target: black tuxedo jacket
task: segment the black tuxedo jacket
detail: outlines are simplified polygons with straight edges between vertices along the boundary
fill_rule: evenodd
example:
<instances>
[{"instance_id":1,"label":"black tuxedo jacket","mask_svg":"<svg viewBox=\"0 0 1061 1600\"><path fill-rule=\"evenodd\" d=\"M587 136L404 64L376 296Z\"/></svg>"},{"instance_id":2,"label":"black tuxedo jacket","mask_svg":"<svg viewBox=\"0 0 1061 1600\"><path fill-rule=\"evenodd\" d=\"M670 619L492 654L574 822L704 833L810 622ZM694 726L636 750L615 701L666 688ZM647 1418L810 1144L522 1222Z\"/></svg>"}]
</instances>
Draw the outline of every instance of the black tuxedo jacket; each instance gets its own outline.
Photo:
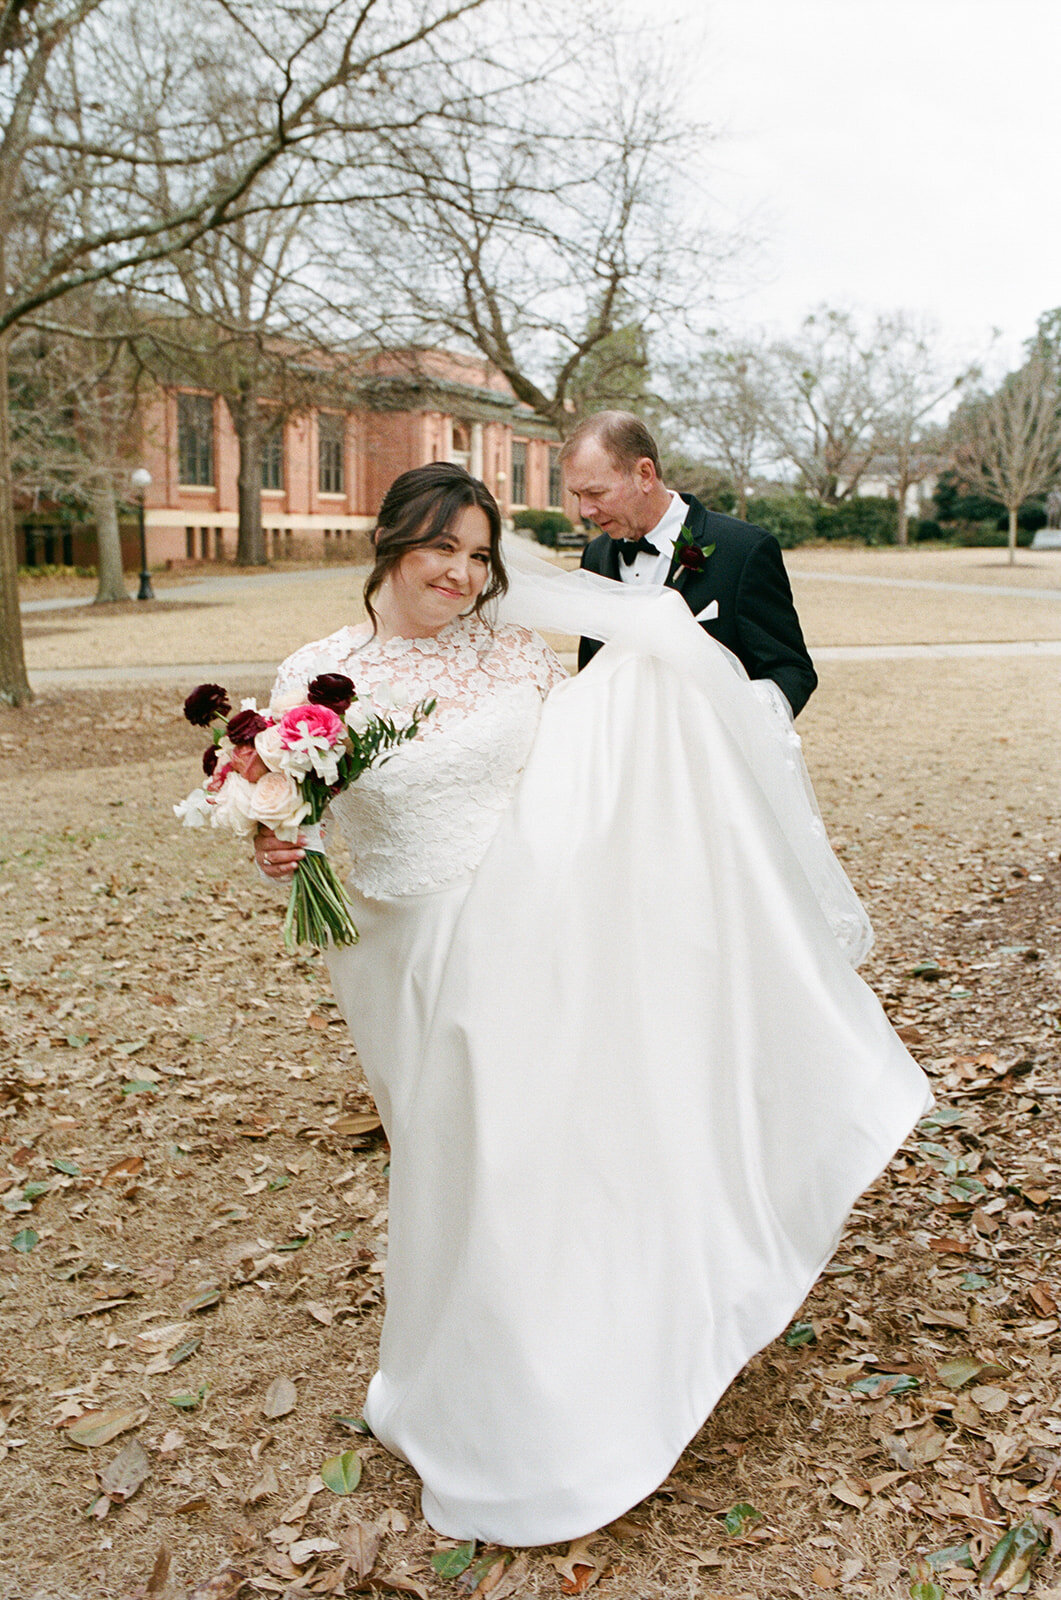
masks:
<instances>
[{"instance_id":1,"label":"black tuxedo jacket","mask_svg":"<svg viewBox=\"0 0 1061 1600\"><path fill-rule=\"evenodd\" d=\"M797 715L817 685L817 677L805 645L777 539L763 528L708 510L692 496L682 495L688 506L685 522L698 546L716 545L701 571L672 574L667 583L677 588L695 615L717 599L718 616L700 625L738 658L752 679L771 678L778 686ZM619 542L604 533L585 545L581 566L620 582ZM580 671L600 648L598 641L582 639L579 652Z\"/></svg>"}]
</instances>

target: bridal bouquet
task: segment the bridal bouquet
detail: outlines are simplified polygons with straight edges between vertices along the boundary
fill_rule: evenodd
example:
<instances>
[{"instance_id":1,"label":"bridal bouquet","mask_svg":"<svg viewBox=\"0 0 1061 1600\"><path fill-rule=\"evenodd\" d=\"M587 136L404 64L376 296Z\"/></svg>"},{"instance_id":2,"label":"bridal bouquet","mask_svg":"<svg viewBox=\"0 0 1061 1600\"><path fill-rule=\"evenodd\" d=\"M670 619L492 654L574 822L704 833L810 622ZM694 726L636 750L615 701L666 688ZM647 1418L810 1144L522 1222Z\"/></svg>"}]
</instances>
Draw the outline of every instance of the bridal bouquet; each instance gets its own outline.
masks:
<instances>
[{"instance_id":1,"label":"bridal bouquet","mask_svg":"<svg viewBox=\"0 0 1061 1600\"><path fill-rule=\"evenodd\" d=\"M184 702L184 716L195 726L212 729L212 742L203 756L204 783L172 809L184 825L197 828L211 825L248 838L262 825L287 843L305 835L306 853L295 867L283 928L285 945L290 951L299 943L348 945L358 941L349 899L322 849L318 824L329 802L401 744L415 737L422 720L436 708L434 699L401 709L399 692L377 685L371 701L360 701L348 676L329 672L314 678L303 695L290 696L261 712L251 699L233 714L227 692L217 684L200 684Z\"/></svg>"}]
</instances>

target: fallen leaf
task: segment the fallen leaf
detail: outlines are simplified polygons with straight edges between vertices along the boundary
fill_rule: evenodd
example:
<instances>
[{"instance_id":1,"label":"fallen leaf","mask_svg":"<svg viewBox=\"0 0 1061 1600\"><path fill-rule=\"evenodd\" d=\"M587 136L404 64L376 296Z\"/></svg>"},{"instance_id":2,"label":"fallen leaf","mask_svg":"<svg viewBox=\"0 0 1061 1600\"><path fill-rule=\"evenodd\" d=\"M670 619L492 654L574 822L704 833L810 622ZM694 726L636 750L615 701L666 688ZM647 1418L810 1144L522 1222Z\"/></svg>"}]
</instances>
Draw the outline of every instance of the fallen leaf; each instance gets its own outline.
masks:
<instances>
[{"instance_id":1,"label":"fallen leaf","mask_svg":"<svg viewBox=\"0 0 1061 1600\"><path fill-rule=\"evenodd\" d=\"M338 1533L339 1542L344 1553L352 1564L359 1582L365 1579L372 1571L383 1541L383 1530L376 1524L354 1520Z\"/></svg>"},{"instance_id":2,"label":"fallen leaf","mask_svg":"<svg viewBox=\"0 0 1061 1600\"><path fill-rule=\"evenodd\" d=\"M317 1537L294 1541L288 1548L287 1554L292 1563L297 1566L305 1565L315 1555L330 1553L339 1550L340 1546L336 1541L328 1538Z\"/></svg>"},{"instance_id":3,"label":"fallen leaf","mask_svg":"<svg viewBox=\"0 0 1061 1600\"><path fill-rule=\"evenodd\" d=\"M362 1460L355 1450L348 1450L325 1461L319 1470L319 1474L325 1486L335 1494L344 1496L356 1490L361 1479L362 1469Z\"/></svg>"},{"instance_id":4,"label":"fallen leaf","mask_svg":"<svg viewBox=\"0 0 1061 1600\"><path fill-rule=\"evenodd\" d=\"M383 1128L381 1120L377 1113L353 1113L342 1115L329 1125L332 1132L347 1136L363 1135Z\"/></svg>"},{"instance_id":5,"label":"fallen leaf","mask_svg":"<svg viewBox=\"0 0 1061 1600\"><path fill-rule=\"evenodd\" d=\"M449 1579L459 1577L473 1562L476 1542L472 1540L434 1552L430 1559L430 1565L439 1577Z\"/></svg>"},{"instance_id":6,"label":"fallen leaf","mask_svg":"<svg viewBox=\"0 0 1061 1600\"><path fill-rule=\"evenodd\" d=\"M135 1438L126 1444L116 1457L100 1472L99 1479L102 1490L113 1502L125 1503L129 1501L150 1474L150 1462L146 1452Z\"/></svg>"},{"instance_id":7,"label":"fallen leaf","mask_svg":"<svg viewBox=\"0 0 1061 1600\"><path fill-rule=\"evenodd\" d=\"M105 1445L122 1433L139 1424L147 1413L129 1408L114 1408L102 1411L92 1411L84 1413L66 1429L66 1437L79 1445L89 1448Z\"/></svg>"},{"instance_id":8,"label":"fallen leaf","mask_svg":"<svg viewBox=\"0 0 1061 1600\"><path fill-rule=\"evenodd\" d=\"M248 1580L248 1574L231 1566L222 1569L189 1592L188 1600L234 1600L239 1591Z\"/></svg>"},{"instance_id":9,"label":"fallen leaf","mask_svg":"<svg viewBox=\"0 0 1061 1600\"><path fill-rule=\"evenodd\" d=\"M412 1595L418 1600L430 1600L428 1591L422 1584L410 1577L399 1573L380 1573L373 1576L373 1587L381 1588L402 1594Z\"/></svg>"},{"instance_id":10,"label":"fallen leaf","mask_svg":"<svg viewBox=\"0 0 1061 1600\"><path fill-rule=\"evenodd\" d=\"M11 1240L11 1246L17 1253L30 1253L40 1241L40 1235L32 1228L26 1228L19 1231Z\"/></svg>"},{"instance_id":11,"label":"fallen leaf","mask_svg":"<svg viewBox=\"0 0 1061 1600\"><path fill-rule=\"evenodd\" d=\"M297 1390L293 1381L283 1375L274 1379L270 1384L263 1401L262 1414L269 1419L277 1419L290 1413L297 1404Z\"/></svg>"},{"instance_id":12,"label":"fallen leaf","mask_svg":"<svg viewBox=\"0 0 1061 1600\"><path fill-rule=\"evenodd\" d=\"M129 1177L136 1176L143 1170L145 1163L144 1158L139 1156L129 1156L114 1164L103 1176L100 1181L104 1185L115 1183Z\"/></svg>"},{"instance_id":13,"label":"fallen leaf","mask_svg":"<svg viewBox=\"0 0 1061 1600\"><path fill-rule=\"evenodd\" d=\"M986 1593L996 1595L1010 1592L1022 1581L1045 1550L1045 1543L1036 1524L1029 1518L1005 1534L990 1551L980 1571L980 1583Z\"/></svg>"},{"instance_id":14,"label":"fallen leaf","mask_svg":"<svg viewBox=\"0 0 1061 1600\"><path fill-rule=\"evenodd\" d=\"M267 1464L257 1482L243 1498L242 1503L246 1505L255 1505L279 1492L280 1486L274 1470L271 1465Z\"/></svg>"},{"instance_id":15,"label":"fallen leaf","mask_svg":"<svg viewBox=\"0 0 1061 1600\"><path fill-rule=\"evenodd\" d=\"M822 1564L814 1568L810 1575L810 1581L818 1588L824 1590L832 1590L840 1587L841 1581L838 1575Z\"/></svg>"},{"instance_id":16,"label":"fallen leaf","mask_svg":"<svg viewBox=\"0 0 1061 1600\"><path fill-rule=\"evenodd\" d=\"M208 1282L199 1285L193 1295L179 1307L182 1315L186 1316L192 1313L212 1308L220 1302L222 1294L221 1288L217 1283Z\"/></svg>"}]
</instances>

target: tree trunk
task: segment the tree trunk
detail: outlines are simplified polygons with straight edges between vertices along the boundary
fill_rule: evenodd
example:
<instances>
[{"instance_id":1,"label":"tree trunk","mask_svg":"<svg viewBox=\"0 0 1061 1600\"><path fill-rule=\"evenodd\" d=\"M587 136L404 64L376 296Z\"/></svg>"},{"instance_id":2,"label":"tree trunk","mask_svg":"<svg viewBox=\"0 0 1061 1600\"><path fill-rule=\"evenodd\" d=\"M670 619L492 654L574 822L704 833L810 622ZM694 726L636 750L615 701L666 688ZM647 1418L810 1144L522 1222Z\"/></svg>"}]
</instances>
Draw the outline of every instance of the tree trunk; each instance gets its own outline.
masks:
<instances>
[{"instance_id":1,"label":"tree trunk","mask_svg":"<svg viewBox=\"0 0 1061 1600\"><path fill-rule=\"evenodd\" d=\"M896 534L897 545L907 546L909 542L909 535L907 505L907 496L910 485L909 478L909 456L904 442L898 453L898 479L897 486L898 510Z\"/></svg>"},{"instance_id":2,"label":"tree trunk","mask_svg":"<svg viewBox=\"0 0 1061 1600\"><path fill-rule=\"evenodd\" d=\"M8 357L10 333L0 334L0 701L17 707L32 699L25 663L19 602L17 547L14 515L9 404Z\"/></svg>"},{"instance_id":3,"label":"tree trunk","mask_svg":"<svg viewBox=\"0 0 1061 1600\"><path fill-rule=\"evenodd\" d=\"M737 499L736 516L741 520L747 520L747 506L748 498L746 481L743 476L739 474L737 485Z\"/></svg>"},{"instance_id":4,"label":"tree trunk","mask_svg":"<svg viewBox=\"0 0 1061 1600\"><path fill-rule=\"evenodd\" d=\"M131 599L124 584L121 544L117 510L117 500L112 478L100 478L93 484L90 495L97 532L98 585L94 603L127 601Z\"/></svg>"},{"instance_id":5,"label":"tree trunk","mask_svg":"<svg viewBox=\"0 0 1061 1600\"><path fill-rule=\"evenodd\" d=\"M1018 507L1013 506L1008 509L1008 560L1010 565L1014 564L1016 559L1018 516Z\"/></svg>"},{"instance_id":6,"label":"tree trunk","mask_svg":"<svg viewBox=\"0 0 1061 1600\"><path fill-rule=\"evenodd\" d=\"M261 476L263 421L256 392L244 393L237 405L230 405L234 429L239 443L240 459L238 482L238 513L239 519L236 562L241 566L266 565L267 561L262 527L261 506Z\"/></svg>"}]
</instances>

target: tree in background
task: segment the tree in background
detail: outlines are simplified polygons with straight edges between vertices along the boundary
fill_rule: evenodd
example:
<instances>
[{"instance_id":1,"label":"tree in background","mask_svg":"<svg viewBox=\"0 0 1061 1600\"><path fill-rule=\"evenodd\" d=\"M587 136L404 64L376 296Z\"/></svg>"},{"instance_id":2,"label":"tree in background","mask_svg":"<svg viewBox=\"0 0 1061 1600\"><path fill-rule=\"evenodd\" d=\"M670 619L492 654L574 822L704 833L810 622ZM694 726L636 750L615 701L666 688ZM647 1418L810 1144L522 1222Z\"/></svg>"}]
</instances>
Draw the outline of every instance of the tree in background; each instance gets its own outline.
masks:
<instances>
[{"instance_id":1,"label":"tree in background","mask_svg":"<svg viewBox=\"0 0 1061 1600\"><path fill-rule=\"evenodd\" d=\"M715 340L693 358L672 364L664 376L665 404L675 438L693 457L708 461L723 473L732 489L731 507L739 518L745 519L755 473L772 455L772 434L766 425L765 366L763 351L751 343L728 345Z\"/></svg>"},{"instance_id":2,"label":"tree in background","mask_svg":"<svg viewBox=\"0 0 1061 1600\"><path fill-rule=\"evenodd\" d=\"M886 480L899 505L895 542L905 546L909 539L907 501L909 489L938 471L942 457L942 437L939 429L930 425L930 420L947 400L954 400L979 376L979 366L968 364L957 370L939 354L938 330L902 311L878 317L875 330L881 349L879 380L883 403L876 425L875 475Z\"/></svg>"},{"instance_id":3,"label":"tree in background","mask_svg":"<svg viewBox=\"0 0 1061 1600\"><path fill-rule=\"evenodd\" d=\"M968 490L997 501L1005 507L1008 518L1008 558L1011 565L1016 559L1018 516L1021 506L1031 497L1043 494L1061 480L1061 403L1056 366L1049 352L1037 347L1021 368L1008 376L993 394L980 396L959 407L952 420L950 432L955 475Z\"/></svg>"},{"instance_id":4,"label":"tree in background","mask_svg":"<svg viewBox=\"0 0 1061 1600\"><path fill-rule=\"evenodd\" d=\"M304 0L299 6L279 7L264 0L188 0L179 8L145 8L130 0L27 0L0 8L0 699L16 705L29 698L18 603L8 371L13 330L76 290L139 274L254 209L251 191L264 171L305 153L340 128L346 135L374 121L376 101L387 106L395 79L411 82L434 67L452 30L487 0ZM169 178L163 202L152 176L162 168Z\"/></svg>"}]
</instances>

